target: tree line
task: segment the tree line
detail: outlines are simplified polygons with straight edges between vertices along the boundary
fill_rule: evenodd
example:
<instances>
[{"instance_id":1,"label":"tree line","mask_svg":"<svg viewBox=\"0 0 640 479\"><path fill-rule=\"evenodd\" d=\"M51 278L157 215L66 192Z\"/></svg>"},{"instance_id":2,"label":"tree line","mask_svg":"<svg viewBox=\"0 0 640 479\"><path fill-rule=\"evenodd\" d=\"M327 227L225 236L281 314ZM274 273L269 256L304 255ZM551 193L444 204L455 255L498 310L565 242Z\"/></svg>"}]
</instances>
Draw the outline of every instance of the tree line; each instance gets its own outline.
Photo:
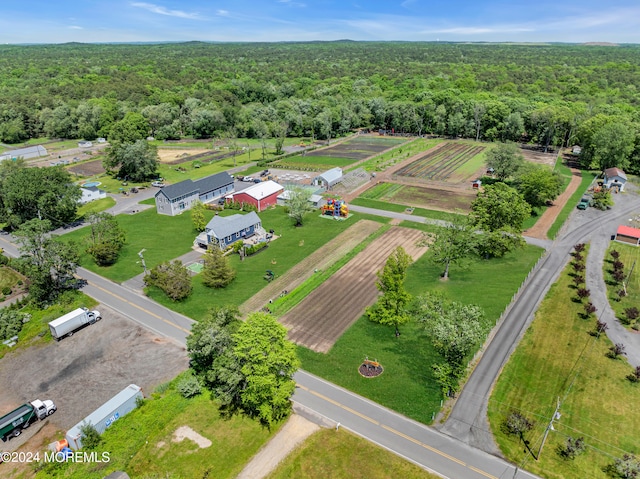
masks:
<instances>
[{"instance_id":1,"label":"tree line","mask_svg":"<svg viewBox=\"0 0 640 479\"><path fill-rule=\"evenodd\" d=\"M392 130L399 133L432 134L492 141L519 141L536 144L545 149L576 143L582 145L584 165L600 167L617 166L640 172L640 140L636 105L640 104L640 66L637 46L606 47L569 45L505 45L374 42L333 42L258 44L211 44L196 43L147 45L80 45L0 46L0 142L17 143L36 137L92 139L98 137L129 143L149 135L162 139L231 137L235 138L298 137L331 138L361 128Z\"/></svg>"}]
</instances>

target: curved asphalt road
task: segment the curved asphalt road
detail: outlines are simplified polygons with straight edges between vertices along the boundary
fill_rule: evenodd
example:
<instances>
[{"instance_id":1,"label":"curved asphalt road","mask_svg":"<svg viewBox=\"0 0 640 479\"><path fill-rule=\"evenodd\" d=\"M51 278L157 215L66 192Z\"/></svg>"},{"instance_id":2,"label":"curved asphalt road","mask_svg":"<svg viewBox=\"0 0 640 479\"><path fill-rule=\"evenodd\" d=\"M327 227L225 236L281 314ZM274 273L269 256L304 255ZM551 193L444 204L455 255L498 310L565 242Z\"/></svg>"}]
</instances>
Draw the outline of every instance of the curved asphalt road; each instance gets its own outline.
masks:
<instances>
[{"instance_id":1,"label":"curved asphalt road","mask_svg":"<svg viewBox=\"0 0 640 479\"><path fill-rule=\"evenodd\" d=\"M463 389L441 431L468 444L493 454L499 453L489 429L486 413L491 390L503 367L533 318L534 313L548 290L570 258L569 254L575 244L604 236L607 240L617 229L618 225L627 223L629 216L640 209L640 197L622 195L617 198L617 205L611 210L603 212L591 208L585 211L575 211L568 225L569 231L556 241L536 270L529 278L519 297L512 303L511 309L501 324ZM601 264L593 267L601 268Z\"/></svg>"}]
</instances>

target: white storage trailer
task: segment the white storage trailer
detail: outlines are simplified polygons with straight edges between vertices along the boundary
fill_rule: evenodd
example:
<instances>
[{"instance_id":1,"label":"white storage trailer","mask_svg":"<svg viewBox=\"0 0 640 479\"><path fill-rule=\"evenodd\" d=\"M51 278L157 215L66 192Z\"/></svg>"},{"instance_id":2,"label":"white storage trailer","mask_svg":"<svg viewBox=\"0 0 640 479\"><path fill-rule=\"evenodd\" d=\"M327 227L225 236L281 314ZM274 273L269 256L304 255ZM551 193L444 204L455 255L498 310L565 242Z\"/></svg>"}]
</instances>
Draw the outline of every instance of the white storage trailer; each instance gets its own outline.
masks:
<instances>
[{"instance_id":1,"label":"white storage trailer","mask_svg":"<svg viewBox=\"0 0 640 479\"><path fill-rule=\"evenodd\" d=\"M90 311L86 308L79 308L70 312L59 318L48 323L49 325L52 336L57 340L59 340L66 336L72 335L75 331L88 324L92 324L101 319L100 311Z\"/></svg>"},{"instance_id":2,"label":"white storage trailer","mask_svg":"<svg viewBox=\"0 0 640 479\"><path fill-rule=\"evenodd\" d=\"M81 427L85 424L92 424L101 435L114 421L127 414L137 407L137 402L138 398L143 399L142 389L138 386L134 384L130 385L97 409L83 420L68 431L65 438L70 448L76 450L82 448L82 440Z\"/></svg>"}]
</instances>

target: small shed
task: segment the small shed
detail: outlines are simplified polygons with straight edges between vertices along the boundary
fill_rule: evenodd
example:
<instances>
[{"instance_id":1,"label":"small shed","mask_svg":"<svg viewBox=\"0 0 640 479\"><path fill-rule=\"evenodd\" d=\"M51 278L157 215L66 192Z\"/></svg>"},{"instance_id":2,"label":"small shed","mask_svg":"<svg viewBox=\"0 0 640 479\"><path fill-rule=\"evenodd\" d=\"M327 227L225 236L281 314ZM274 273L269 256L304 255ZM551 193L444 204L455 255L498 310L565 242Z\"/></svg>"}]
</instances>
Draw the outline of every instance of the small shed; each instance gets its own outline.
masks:
<instances>
[{"instance_id":1,"label":"small shed","mask_svg":"<svg viewBox=\"0 0 640 479\"><path fill-rule=\"evenodd\" d=\"M633 245L634 246L640 246L640 229L622 225L619 226L615 236L615 241Z\"/></svg>"},{"instance_id":2,"label":"small shed","mask_svg":"<svg viewBox=\"0 0 640 479\"><path fill-rule=\"evenodd\" d=\"M341 168L337 167L325 172L317 176L312 180L312 184L328 189L341 182L343 178L343 173Z\"/></svg>"},{"instance_id":3,"label":"small shed","mask_svg":"<svg viewBox=\"0 0 640 479\"><path fill-rule=\"evenodd\" d=\"M604 169L604 179L603 184L606 188L611 189L616 189L621 192L624 191L624 187L627 180L627 177L623 170L616 167Z\"/></svg>"},{"instance_id":4,"label":"small shed","mask_svg":"<svg viewBox=\"0 0 640 479\"><path fill-rule=\"evenodd\" d=\"M575 144L572 148L572 153L575 155L580 155L582 151L582 149L580 146L576 145Z\"/></svg>"}]
</instances>

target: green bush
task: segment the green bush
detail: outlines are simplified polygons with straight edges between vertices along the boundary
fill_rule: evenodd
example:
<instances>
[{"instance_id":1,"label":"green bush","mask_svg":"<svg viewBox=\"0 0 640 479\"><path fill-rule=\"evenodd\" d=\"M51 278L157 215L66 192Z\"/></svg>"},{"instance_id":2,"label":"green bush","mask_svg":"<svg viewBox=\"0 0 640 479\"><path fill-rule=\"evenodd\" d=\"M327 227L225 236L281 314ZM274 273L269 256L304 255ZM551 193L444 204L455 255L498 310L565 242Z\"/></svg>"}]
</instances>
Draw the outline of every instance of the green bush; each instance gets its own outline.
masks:
<instances>
[{"instance_id":1,"label":"green bush","mask_svg":"<svg viewBox=\"0 0 640 479\"><path fill-rule=\"evenodd\" d=\"M185 398L190 398L201 394L202 390L201 386L197 378L193 375L189 375L181 379L178 383L177 388L181 395Z\"/></svg>"},{"instance_id":2,"label":"green bush","mask_svg":"<svg viewBox=\"0 0 640 479\"><path fill-rule=\"evenodd\" d=\"M246 248L245 252L247 256L250 256L266 248L267 248L268 244L266 242L262 243L259 243L255 245Z\"/></svg>"},{"instance_id":3,"label":"green bush","mask_svg":"<svg viewBox=\"0 0 640 479\"><path fill-rule=\"evenodd\" d=\"M6 308L0 309L0 340L4 340L16 336L20 332L25 321L26 315L17 311Z\"/></svg>"},{"instance_id":4,"label":"green bush","mask_svg":"<svg viewBox=\"0 0 640 479\"><path fill-rule=\"evenodd\" d=\"M2 294L6 296L8 296L12 293L12 289L8 286L4 286L2 289Z\"/></svg>"},{"instance_id":5,"label":"green bush","mask_svg":"<svg viewBox=\"0 0 640 479\"><path fill-rule=\"evenodd\" d=\"M9 262L9 258L7 258L4 254L0 254L0 265L7 265Z\"/></svg>"},{"instance_id":6,"label":"green bush","mask_svg":"<svg viewBox=\"0 0 640 479\"><path fill-rule=\"evenodd\" d=\"M83 449L91 450L96 448L101 442L102 438L100 434L95 427L90 423L83 423L80 427L81 432Z\"/></svg>"}]
</instances>

